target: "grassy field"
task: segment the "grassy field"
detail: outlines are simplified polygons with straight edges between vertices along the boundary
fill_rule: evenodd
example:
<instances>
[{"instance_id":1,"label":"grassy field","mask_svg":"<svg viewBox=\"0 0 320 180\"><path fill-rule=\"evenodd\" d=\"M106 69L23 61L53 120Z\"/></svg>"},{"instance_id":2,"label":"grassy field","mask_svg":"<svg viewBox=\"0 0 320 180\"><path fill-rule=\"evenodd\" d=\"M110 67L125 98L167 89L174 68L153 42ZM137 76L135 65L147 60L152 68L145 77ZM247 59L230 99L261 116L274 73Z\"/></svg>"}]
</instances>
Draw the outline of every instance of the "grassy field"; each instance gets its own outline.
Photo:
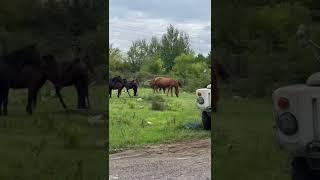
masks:
<instances>
[{"instance_id":1,"label":"grassy field","mask_svg":"<svg viewBox=\"0 0 320 180\"><path fill-rule=\"evenodd\" d=\"M38 106L35 113L31 116L26 114L25 110L26 100L26 93L22 90L14 90L10 92L9 107L9 116L5 117L0 117L0 179L12 180L17 179L31 180L56 179L62 180L66 179L70 180L77 179L105 179L107 172L107 165L105 151L106 147L96 142L106 140L106 129L105 125L95 126L88 124L88 118L100 114L105 114L107 105L105 86L90 87L92 111L88 112L82 112L72 111L67 113L59 103L58 99L53 97L49 87L43 87L41 90L41 98L38 99ZM62 91L65 101L70 108L76 108L76 92L74 88L67 88Z\"/></svg>"},{"instance_id":2,"label":"grassy field","mask_svg":"<svg viewBox=\"0 0 320 180\"><path fill-rule=\"evenodd\" d=\"M197 138L210 137L210 131L205 131L200 128L198 129L194 129L186 128L185 125L190 124L201 124L201 119L200 112L197 108L195 102L195 93L190 93L182 92L178 98L165 95L164 94L154 95L150 88L139 88L139 97L130 97L125 93L118 99L113 92L113 96L109 101L109 150L111 153L125 149L137 147L149 144L153 144Z\"/></svg>"},{"instance_id":3,"label":"grassy field","mask_svg":"<svg viewBox=\"0 0 320 180\"><path fill-rule=\"evenodd\" d=\"M220 111L214 117L213 123L214 153L213 165L214 167L214 179L231 180L235 179L240 180L289 180L289 167L288 156L284 151L280 150L276 142L275 131L273 127L275 123L272 112L272 108L271 99L265 100L244 100L237 101L233 100L227 100L221 101Z\"/></svg>"}]
</instances>

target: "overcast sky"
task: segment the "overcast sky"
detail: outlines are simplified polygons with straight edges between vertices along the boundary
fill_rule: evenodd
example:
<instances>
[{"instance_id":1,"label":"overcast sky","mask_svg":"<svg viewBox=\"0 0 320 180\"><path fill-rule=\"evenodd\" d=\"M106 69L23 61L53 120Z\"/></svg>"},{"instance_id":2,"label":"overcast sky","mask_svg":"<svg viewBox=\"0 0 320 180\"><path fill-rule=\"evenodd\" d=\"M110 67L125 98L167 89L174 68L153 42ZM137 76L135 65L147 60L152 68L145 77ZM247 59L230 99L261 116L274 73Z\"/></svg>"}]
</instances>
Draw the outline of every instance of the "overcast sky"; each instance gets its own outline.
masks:
<instances>
[{"instance_id":1,"label":"overcast sky","mask_svg":"<svg viewBox=\"0 0 320 180\"><path fill-rule=\"evenodd\" d=\"M211 0L110 0L109 11L109 31L110 43L112 43L114 47L118 47L123 51L127 51L134 40L143 39L150 40L152 36L157 36L159 39L166 31L166 29L170 23L175 27L189 34L191 42L191 48L197 53L208 54L211 48Z\"/></svg>"}]
</instances>

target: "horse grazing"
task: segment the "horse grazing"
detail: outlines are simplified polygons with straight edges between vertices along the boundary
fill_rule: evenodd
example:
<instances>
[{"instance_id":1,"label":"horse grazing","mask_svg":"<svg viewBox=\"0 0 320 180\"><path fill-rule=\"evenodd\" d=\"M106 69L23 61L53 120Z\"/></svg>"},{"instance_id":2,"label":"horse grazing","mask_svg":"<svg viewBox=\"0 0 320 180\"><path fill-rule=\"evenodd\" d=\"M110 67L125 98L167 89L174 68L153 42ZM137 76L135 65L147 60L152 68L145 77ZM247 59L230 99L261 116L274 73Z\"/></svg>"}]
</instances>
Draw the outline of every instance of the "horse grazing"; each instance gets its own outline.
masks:
<instances>
[{"instance_id":1,"label":"horse grazing","mask_svg":"<svg viewBox=\"0 0 320 180\"><path fill-rule=\"evenodd\" d=\"M171 96L173 96L173 88L175 88L175 91L176 97L179 97L179 87L181 88L182 86L180 82L174 79L170 78L162 77L163 78L159 78L155 80L155 83L154 81L156 87L164 89L166 88L168 89L167 94L168 97L169 91L171 91Z\"/></svg>"},{"instance_id":2,"label":"horse grazing","mask_svg":"<svg viewBox=\"0 0 320 180\"><path fill-rule=\"evenodd\" d=\"M60 91L65 87L74 85L77 91L78 99L78 109L90 109L89 94L89 88L88 90L89 82L89 71L93 71L86 62L82 62L80 58L75 58L74 60L66 62L57 62L55 56L49 54L42 57L43 63L46 64L42 66L46 69L47 80L51 81L55 88L56 93L64 109L68 109L62 98Z\"/></svg>"},{"instance_id":3,"label":"horse grazing","mask_svg":"<svg viewBox=\"0 0 320 180\"><path fill-rule=\"evenodd\" d=\"M127 92L130 97L131 97L130 92L129 94L129 89L133 89L134 93L134 96L138 96L138 90L139 82L136 80L127 81L126 79L123 79L124 84L124 88L125 87Z\"/></svg>"},{"instance_id":4,"label":"horse grazing","mask_svg":"<svg viewBox=\"0 0 320 180\"><path fill-rule=\"evenodd\" d=\"M150 83L151 88L152 88L154 93L158 92L157 93L160 91L158 90L162 91L160 90L163 89L164 94L165 92L165 88L162 88L158 87L155 83L156 80L163 78L164 77L156 77L153 79L147 81Z\"/></svg>"},{"instance_id":5,"label":"horse grazing","mask_svg":"<svg viewBox=\"0 0 320 180\"><path fill-rule=\"evenodd\" d=\"M225 69L217 60L213 60L213 69L212 67L213 75L212 80L213 80L212 84L213 96L213 112L217 112L217 108L219 99L219 82L218 77L222 79L223 80L227 80L230 76Z\"/></svg>"},{"instance_id":6,"label":"horse grazing","mask_svg":"<svg viewBox=\"0 0 320 180\"><path fill-rule=\"evenodd\" d=\"M110 99L112 95L112 90L115 89L119 90L118 91L117 97L119 98L121 94L121 92L125 85L124 84L126 83L124 83L122 78L119 76L115 76L117 77L114 77L110 79L109 80L109 95Z\"/></svg>"}]
</instances>

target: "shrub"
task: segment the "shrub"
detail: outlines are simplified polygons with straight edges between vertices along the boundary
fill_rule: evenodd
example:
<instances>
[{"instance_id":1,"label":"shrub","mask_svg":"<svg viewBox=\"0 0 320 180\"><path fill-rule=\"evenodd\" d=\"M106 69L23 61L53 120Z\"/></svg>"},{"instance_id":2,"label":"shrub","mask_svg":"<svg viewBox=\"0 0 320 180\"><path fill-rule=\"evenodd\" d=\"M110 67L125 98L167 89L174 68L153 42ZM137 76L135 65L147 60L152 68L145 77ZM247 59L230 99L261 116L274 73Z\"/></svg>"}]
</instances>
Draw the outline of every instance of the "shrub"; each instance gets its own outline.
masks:
<instances>
[{"instance_id":1,"label":"shrub","mask_svg":"<svg viewBox=\"0 0 320 180\"><path fill-rule=\"evenodd\" d=\"M150 96L146 99L150 101L151 101L151 109L153 110L164 111L167 107L165 101L165 99L161 96L158 95L154 96Z\"/></svg>"}]
</instances>

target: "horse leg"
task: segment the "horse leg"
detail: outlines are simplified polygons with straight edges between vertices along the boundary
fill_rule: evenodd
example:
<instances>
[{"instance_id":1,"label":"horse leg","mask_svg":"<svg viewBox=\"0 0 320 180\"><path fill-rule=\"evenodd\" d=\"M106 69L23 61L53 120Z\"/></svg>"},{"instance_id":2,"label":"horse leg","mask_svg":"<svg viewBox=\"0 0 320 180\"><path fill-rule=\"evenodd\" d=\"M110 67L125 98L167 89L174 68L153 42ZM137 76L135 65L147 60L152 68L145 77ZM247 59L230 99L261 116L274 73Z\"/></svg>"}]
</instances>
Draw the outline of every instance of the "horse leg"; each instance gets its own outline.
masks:
<instances>
[{"instance_id":1,"label":"horse leg","mask_svg":"<svg viewBox=\"0 0 320 180\"><path fill-rule=\"evenodd\" d=\"M133 89L134 91L134 96L138 96L138 88L137 87Z\"/></svg>"},{"instance_id":2,"label":"horse leg","mask_svg":"<svg viewBox=\"0 0 320 180\"><path fill-rule=\"evenodd\" d=\"M173 87L170 88L171 93L171 97L173 97Z\"/></svg>"},{"instance_id":3,"label":"horse leg","mask_svg":"<svg viewBox=\"0 0 320 180\"><path fill-rule=\"evenodd\" d=\"M129 96L130 98L131 96L129 92L129 89L126 89Z\"/></svg>"},{"instance_id":4,"label":"horse leg","mask_svg":"<svg viewBox=\"0 0 320 180\"><path fill-rule=\"evenodd\" d=\"M118 98L119 98L121 94L124 87L125 86L123 86L119 88L118 91Z\"/></svg>"},{"instance_id":5,"label":"horse leg","mask_svg":"<svg viewBox=\"0 0 320 180\"><path fill-rule=\"evenodd\" d=\"M28 100L26 108L27 113L31 115L32 113L32 106L33 94L33 90L34 89L30 88L28 90Z\"/></svg>"},{"instance_id":6,"label":"horse leg","mask_svg":"<svg viewBox=\"0 0 320 180\"><path fill-rule=\"evenodd\" d=\"M58 96L59 100L62 105L64 109L67 109L67 107L63 100L60 92L61 90L61 88L56 86L55 88L57 96Z\"/></svg>"},{"instance_id":7,"label":"horse leg","mask_svg":"<svg viewBox=\"0 0 320 180\"><path fill-rule=\"evenodd\" d=\"M85 90L86 90L85 95L87 102L87 108L90 109L91 107L89 97L89 90L88 85Z\"/></svg>"},{"instance_id":8,"label":"horse leg","mask_svg":"<svg viewBox=\"0 0 320 180\"><path fill-rule=\"evenodd\" d=\"M83 109L87 109L88 108L87 105L86 101L87 97L87 93L88 95L87 91L88 87L87 83L83 82L80 84L80 90L81 94L80 92L81 97L80 95L81 102L81 106Z\"/></svg>"},{"instance_id":9,"label":"horse leg","mask_svg":"<svg viewBox=\"0 0 320 180\"><path fill-rule=\"evenodd\" d=\"M8 103L8 96L4 99L3 104L3 115L6 116L8 115L8 111L7 107Z\"/></svg>"},{"instance_id":10,"label":"horse leg","mask_svg":"<svg viewBox=\"0 0 320 180\"><path fill-rule=\"evenodd\" d=\"M118 91L117 97L119 98L121 94L122 88L119 88Z\"/></svg>"},{"instance_id":11,"label":"horse leg","mask_svg":"<svg viewBox=\"0 0 320 180\"><path fill-rule=\"evenodd\" d=\"M26 107L26 111L30 114L32 114L34 109L35 109L37 100L37 95L40 88L38 87L34 88L29 88L28 91L28 103Z\"/></svg>"},{"instance_id":12,"label":"horse leg","mask_svg":"<svg viewBox=\"0 0 320 180\"><path fill-rule=\"evenodd\" d=\"M43 80L42 78L40 82L39 80L38 86L37 84L36 89L33 102L33 107L35 110L37 103L37 99L40 88L43 87L44 83L45 85L46 79L47 78L43 78Z\"/></svg>"},{"instance_id":13,"label":"horse leg","mask_svg":"<svg viewBox=\"0 0 320 180\"><path fill-rule=\"evenodd\" d=\"M179 97L179 90L177 85L175 88L175 91L176 97Z\"/></svg>"},{"instance_id":14,"label":"horse leg","mask_svg":"<svg viewBox=\"0 0 320 180\"><path fill-rule=\"evenodd\" d=\"M3 101L3 97L0 96L0 115L1 117L3 113L2 112L2 107Z\"/></svg>"},{"instance_id":15,"label":"horse leg","mask_svg":"<svg viewBox=\"0 0 320 180\"><path fill-rule=\"evenodd\" d=\"M8 109L7 109L9 94L9 88L7 85L7 87L3 89L3 97L1 98L2 100L2 104L3 108L2 111L4 116L7 116L8 114Z\"/></svg>"},{"instance_id":16,"label":"horse leg","mask_svg":"<svg viewBox=\"0 0 320 180\"><path fill-rule=\"evenodd\" d=\"M76 90L77 90L78 100L78 109L85 109L86 107L85 103L86 95L84 89L86 87L81 86L81 83L79 82L75 84Z\"/></svg>"}]
</instances>

